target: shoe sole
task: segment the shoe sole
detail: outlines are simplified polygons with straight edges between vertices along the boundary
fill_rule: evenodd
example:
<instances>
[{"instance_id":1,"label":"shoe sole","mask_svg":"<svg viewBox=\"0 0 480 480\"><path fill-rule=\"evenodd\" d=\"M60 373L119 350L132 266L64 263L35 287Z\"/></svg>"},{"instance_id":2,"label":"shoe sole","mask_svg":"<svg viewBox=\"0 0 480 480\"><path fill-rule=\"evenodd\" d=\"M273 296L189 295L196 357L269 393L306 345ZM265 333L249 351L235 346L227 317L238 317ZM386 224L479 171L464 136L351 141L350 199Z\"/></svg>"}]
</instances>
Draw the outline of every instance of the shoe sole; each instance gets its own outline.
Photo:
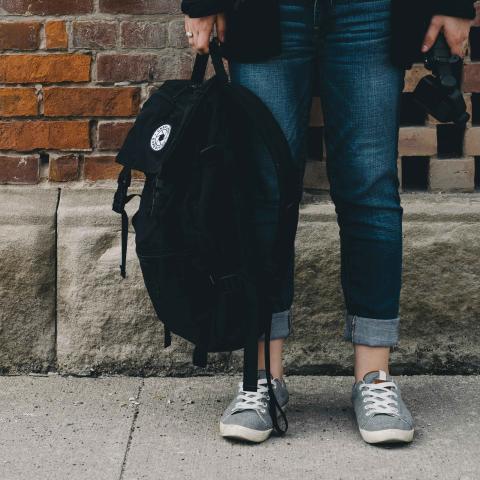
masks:
<instances>
[{"instance_id":1,"label":"shoe sole","mask_svg":"<svg viewBox=\"0 0 480 480\"><path fill-rule=\"evenodd\" d=\"M370 444L383 443L410 443L413 439L414 433L414 429L410 430L391 429L387 429L378 431L369 431L360 429L360 433L364 441Z\"/></svg>"},{"instance_id":2,"label":"shoe sole","mask_svg":"<svg viewBox=\"0 0 480 480\"><path fill-rule=\"evenodd\" d=\"M230 424L226 424L220 423L220 433L222 437L234 439L247 441L256 443L260 443L266 440L270 435L273 429L262 431L252 429L238 425Z\"/></svg>"},{"instance_id":3,"label":"shoe sole","mask_svg":"<svg viewBox=\"0 0 480 480\"><path fill-rule=\"evenodd\" d=\"M274 429L263 430L256 430L246 427L238 425L232 424L225 424L220 421L220 434L222 437L252 442L257 443L261 443L268 439ZM283 411L286 411L286 403L282 408Z\"/></svg>"}]
</instances>

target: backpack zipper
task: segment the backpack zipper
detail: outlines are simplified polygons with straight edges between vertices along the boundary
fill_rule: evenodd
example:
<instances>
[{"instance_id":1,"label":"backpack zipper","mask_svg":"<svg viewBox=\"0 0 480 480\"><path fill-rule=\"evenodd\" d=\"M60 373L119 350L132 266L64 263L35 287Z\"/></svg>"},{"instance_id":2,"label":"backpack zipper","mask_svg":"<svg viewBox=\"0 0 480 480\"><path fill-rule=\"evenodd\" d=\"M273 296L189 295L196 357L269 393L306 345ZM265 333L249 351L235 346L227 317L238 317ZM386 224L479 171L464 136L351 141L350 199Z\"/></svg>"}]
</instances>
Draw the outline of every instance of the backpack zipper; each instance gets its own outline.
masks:
<instances>
[{"instance_id":1,"label":"backpack zipper","mask_svg":"<svg viewBox=\"0 0 480 480\"><path fill-rule=\"evenodd\" d=\"M163 185L163 180L159 178L158 174L157 174L154 181L152 199L150 211L150 216L153 216L155 212L156 206L158 202L160 195L160 190Z\"/></svg>"}]
</instances>

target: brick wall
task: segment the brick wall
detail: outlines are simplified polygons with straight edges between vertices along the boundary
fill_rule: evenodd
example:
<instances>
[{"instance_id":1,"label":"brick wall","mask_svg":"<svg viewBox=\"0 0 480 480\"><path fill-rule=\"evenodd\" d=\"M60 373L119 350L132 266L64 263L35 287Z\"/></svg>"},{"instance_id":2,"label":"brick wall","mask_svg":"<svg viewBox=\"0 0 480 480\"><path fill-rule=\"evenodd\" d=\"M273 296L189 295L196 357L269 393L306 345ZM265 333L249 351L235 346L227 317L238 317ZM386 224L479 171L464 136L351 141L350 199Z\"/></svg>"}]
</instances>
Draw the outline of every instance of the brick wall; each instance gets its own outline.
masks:
<instances>
[{"instance_id":1,"label":"brick wall","mask_svg":"<svg viewBox=\"0 0 480 480\"><path fill-rule=\"evenodd\" d=\"M188 78L194 57L184 36L183 17L179 9L179 0L0 0L0 183L21 183L94 181L115 179L120 167L114 163L115 154L141 105L153 88L169 78ZM465 99L473 118L464 132L451 125L437 125L433 119L423 115L411 100L411 92L418 79L425 73L420 64L408 72L403 97L399 168L403 189L472 191L480 185L480 21L471 33L471 48L466 62L464 83ZM306 188L327 189L322 143L322 119L319 98L314 98L309 133L309 159L305 182Z\"/></svg>"}]
</instances>

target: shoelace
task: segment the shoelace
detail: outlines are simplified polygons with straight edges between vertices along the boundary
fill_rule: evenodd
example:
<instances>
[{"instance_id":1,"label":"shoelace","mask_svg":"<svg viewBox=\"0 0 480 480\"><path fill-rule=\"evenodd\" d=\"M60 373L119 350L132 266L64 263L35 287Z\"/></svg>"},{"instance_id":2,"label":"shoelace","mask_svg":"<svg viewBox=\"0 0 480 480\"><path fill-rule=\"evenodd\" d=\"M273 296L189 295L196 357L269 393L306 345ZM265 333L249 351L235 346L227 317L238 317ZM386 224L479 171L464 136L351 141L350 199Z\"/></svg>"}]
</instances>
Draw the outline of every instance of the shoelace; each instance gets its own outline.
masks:
<instances>
[{"instance_id":1,"label":"shoelace","mask_svg":"<svg viewBox=\"0 0 480 480\"><path fill-rule=\"evenodd\" d=\"M385 414L395 416L399 415L398 405L396 389L397 389L396 384L392 382L384 382L376 384L364 384L359 387L365 404L366 415L371 416L377 414Z\"/></svg>"},{"instance_id":2,"label":"shoelace","mask_svg":"<svg viewBox=\"0 0 480 480\"><path fill-rule=\"evenodd\" d=\"M242 390L243 382L239 382L239 391L237 397L238 400L235 404L231 413L247 410L253 410L263 414L267 413L268 403L269 397L267 383L266 379L262 379L258 381L258 387L256 392Z\"/></svg>"}]
</instances>

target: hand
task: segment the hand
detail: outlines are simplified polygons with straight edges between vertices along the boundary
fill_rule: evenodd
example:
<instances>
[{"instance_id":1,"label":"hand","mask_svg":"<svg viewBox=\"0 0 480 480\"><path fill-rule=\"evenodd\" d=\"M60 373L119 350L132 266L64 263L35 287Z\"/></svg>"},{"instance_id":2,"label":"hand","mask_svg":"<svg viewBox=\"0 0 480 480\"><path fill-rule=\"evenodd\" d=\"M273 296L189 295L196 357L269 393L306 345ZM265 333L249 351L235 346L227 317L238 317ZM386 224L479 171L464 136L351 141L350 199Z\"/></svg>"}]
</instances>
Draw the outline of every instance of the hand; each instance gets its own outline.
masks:
<instances>
[{"instance_id":1,"label":"hand","mask_svg":"<svg viewBox=\"0 0 480 480\"><path fill-rule=\"evenodd\" d=\"M439 34L442 29L452 54L455 54L463 58L467 49L469 33L473 20L441 15L435 15L432 19L428 30L424 39L421 51L425 53L432 47Z\"/></svg>"},{"instance_id":2,"label":"hand","mask_svg":"<svg viewBox=\"0 0 480 480\"><path fill-rule=\"evenodd\" d=\"M219 38L220 42L224 42L225 38L225 31L226 27L225 14L219 12L218 14L204 17L192 18L186 15L185 18L185 32L193 32L193 36L189 36L188 39L190 45L196 53L205 54L209 52L209 44L214 25L215 25L217 37Z\"/></svg>"}]
</instances>

